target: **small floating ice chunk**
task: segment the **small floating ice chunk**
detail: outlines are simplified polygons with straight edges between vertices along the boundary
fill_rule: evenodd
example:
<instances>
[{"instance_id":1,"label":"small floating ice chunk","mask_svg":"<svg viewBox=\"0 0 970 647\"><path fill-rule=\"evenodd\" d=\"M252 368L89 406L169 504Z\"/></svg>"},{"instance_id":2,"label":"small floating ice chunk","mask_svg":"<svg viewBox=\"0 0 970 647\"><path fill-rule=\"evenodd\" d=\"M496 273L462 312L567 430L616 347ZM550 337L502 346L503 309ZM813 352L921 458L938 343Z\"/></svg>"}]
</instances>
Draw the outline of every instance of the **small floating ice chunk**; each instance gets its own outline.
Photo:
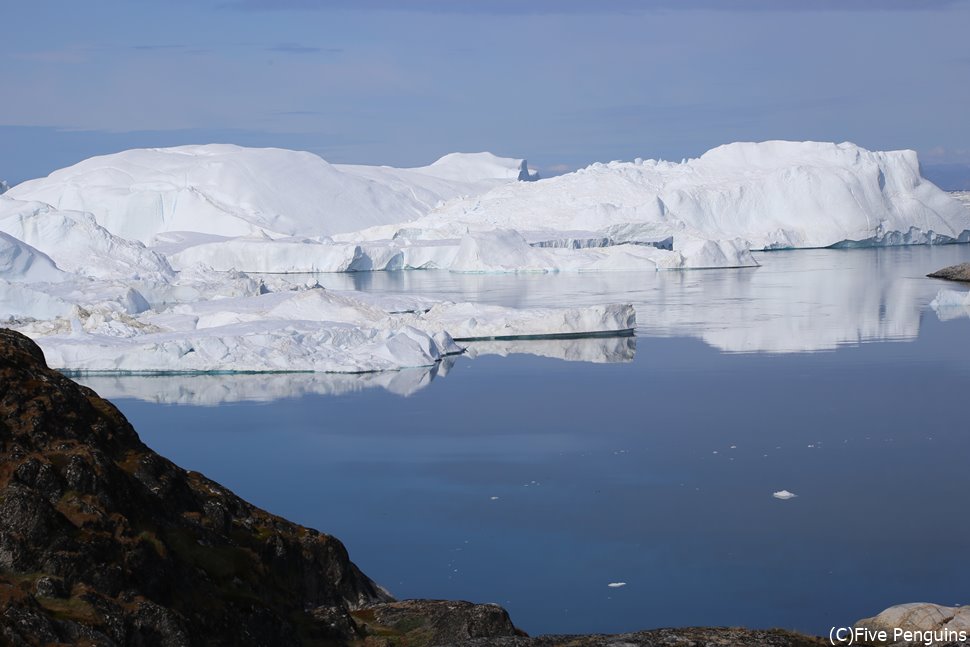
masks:
<instances>
[{"instance_id":1,"label":"small floating ice chunk","mask_svg":"<svg viewBox=\"0 0 970 647\"><path fill-rule=\"evenodd\" d=\"M491 495L490 500L494 501L499 499L499 497L497 496L492 496Z\"/></svg>"},{"instance_id":2,"label":"small floating ice chunk","mask_svg":"<svg viewBox=\"0 0 970 647\"><path fill-rule=\"evenodd\" d=\"M797 495L787 490L780 490L782 491L777 491L772 494L774 498L782 500L786 500L797 497Z\"/></svg>"},{"instance_id":3,"label":"small floating ice chunk","mask_svg":"<svg viewBox=\"0 0 970 647\"><path fill-rule=\"evenodd\" d=\"M612 582L608 584L609 589L610 588L618 588L626 586L626 582Z\"/></svg>"}]
</instances>

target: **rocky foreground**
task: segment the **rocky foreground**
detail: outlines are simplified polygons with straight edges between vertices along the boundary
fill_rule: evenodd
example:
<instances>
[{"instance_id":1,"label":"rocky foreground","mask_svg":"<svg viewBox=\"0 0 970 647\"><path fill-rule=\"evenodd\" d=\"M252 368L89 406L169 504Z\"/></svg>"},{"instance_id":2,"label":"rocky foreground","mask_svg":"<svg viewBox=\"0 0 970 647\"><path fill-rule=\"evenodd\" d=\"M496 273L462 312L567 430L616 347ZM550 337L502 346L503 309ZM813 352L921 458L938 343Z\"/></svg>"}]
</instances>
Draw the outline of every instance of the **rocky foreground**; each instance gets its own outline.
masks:
<instances>
[{"instance_id":1,"label":"rocky foreground","mask_svg":"<svg viewBox=\"0 0 970 647\"><path fill-rule=\"evenodd\" d=\"M337 539L287 521L256 508L200 474L183 470L146 447L119 410L89 389L48 368L39 347L20 334L0 328L0 645L80 644L85 645L387 645L626 646L747 645L779 647L822 645L822 640L777 630L713 629L664 629L613 636L529 636L516 629L502 607L449 601L415 600L396 602L350 561L346 549Z\"/></svg>"}]
</instances>

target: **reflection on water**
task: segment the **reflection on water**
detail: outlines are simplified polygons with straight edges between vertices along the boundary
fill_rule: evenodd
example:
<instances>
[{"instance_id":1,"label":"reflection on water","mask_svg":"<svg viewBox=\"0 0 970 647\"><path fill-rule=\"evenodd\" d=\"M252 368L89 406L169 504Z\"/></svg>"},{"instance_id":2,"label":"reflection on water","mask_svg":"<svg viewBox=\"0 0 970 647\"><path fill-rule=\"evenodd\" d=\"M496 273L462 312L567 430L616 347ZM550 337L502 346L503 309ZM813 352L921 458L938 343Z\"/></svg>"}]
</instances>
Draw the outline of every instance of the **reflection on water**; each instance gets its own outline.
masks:
<instances>
[{"instance_id":1,"label":"reflection on water","mask_svg":"<svg viewBox=\"0 0 970 647\"><path fill-rule=\"evenodd\" d=\"M122 375L94 374L74 376L75 380L93 389L107 399L130 398L163 404L185 404L209 406L232 402L267 402L313 395L338 396L378 387L400 396L409 396L426 387L436 378L445 377L457 359L454 355L433 366L392 371L350 374L302 373L254 374ZM595 338L532 340L499 340L467 343L466 355L471 358L492 355L505 356L519 354L590 363L619 363L632 361L636 351L636 337L601 337Z\"/></svg>"},{"instance_id":2,"label":"reflection on water","mask_svg":"<svg viewBox=\"0 0 970 647\"><path fill-rule=\"evenodd\" d=\"M349 374L302 373L256 374L122 375L89 374L71 377L76 381L93 389L103 397L110 399L131 398L162 404L187 404L208 406L231 402L267 402L313 395L339 396L377 387L405 397L427 386L437 375L445 375L454 358L448 358L436 366L395 371Z\"/></svg>"},{"instance_id":3,"label":"reflection on water","mask_svg":"<svg viewBox=\"0 0 970 647\"><path fill-rule=\"evenodd\" d=\"M390 293L413 292L460 301L466 300L522 307L590 304L611 301L631 302L637 307L638 335L669 337L696 336L718 349L730 352L799 352L831 350L841 345L874 341L911 340L919 334L921 313L945 282L925 278L926 274L942 267L970 260L970 245L947 245L845 250L820 249L770 252L757 254L761 267L710 271L516 275L457 274L439 271L418 271L315 275L324 287Z\"/></svg>"},{"instance_id":4,"label":"reflection on water","mask_svg":"<svg viewBox=\"0 0 970 647\"><path fill-rule=\"evenodd\" d=\"M927 307L940 290L955 284L924 277L932 270L970 260L970 245L847 250L803 250L762 253L759 268L681 272L491 275L422 271L314 275L321 284L333 289L354 289L378 293L415 293L458 301L477 301L517 307L577 305L629 301L637 307L638 337L695 337L724 352L775 353L830 351L841 346L880 341L911 341L919 335L922 317L932 311L941 321L967 315L965 308L938 308L931 311ZM431 368L368 374L324 374L145 376L87 376L79 380L110 398L135 398L162 403L205 404L240 401L266 401L310 395L339 395L376 387L401 395L411 395L447 374L453 359ZM467 343L467 356L522 354L593 363L620 363L634 360L637 338L616 338L497 341ZM305 283L306 275L290 275L285 279Z\"/></svg>"},{"instance_id":5,"label":"reflection on water","mask_svg":"<svg viewBox=\"0 0 970 647\"><path fill-rule=\"evenodd\" d=\"M466 343L466 354L472 358L488 355L507 356L517 354L523 354L575 362L604 363L623 363L632 361L636 352L636 337L613 337L531 340L494 340L470 342Z\"/></svg>"}]
</instances>

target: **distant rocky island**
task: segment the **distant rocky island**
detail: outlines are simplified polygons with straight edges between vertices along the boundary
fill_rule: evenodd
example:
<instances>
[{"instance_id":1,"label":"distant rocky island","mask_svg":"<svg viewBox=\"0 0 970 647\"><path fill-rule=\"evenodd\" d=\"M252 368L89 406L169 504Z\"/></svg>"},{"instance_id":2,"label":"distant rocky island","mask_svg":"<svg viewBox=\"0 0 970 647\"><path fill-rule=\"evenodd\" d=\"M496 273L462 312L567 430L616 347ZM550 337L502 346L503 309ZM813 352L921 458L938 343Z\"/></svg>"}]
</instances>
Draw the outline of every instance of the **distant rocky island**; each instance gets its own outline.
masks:
<instances>
[{"instance_id":1,"label":"distant rocky island","mask_svg":"<svg viewBox=\"0 0 970 647\"><path fill-rule=\"evenodd\" d=\"M956 281L966 282L970 282L970 263L963 263L956 265L947 267L927 275L929 278L937 278Z\"/></svg>"},{"instance_id":2,"label":"distant rocky island","mask_svg":"<svg viewBox=\"0 0 970 647\"><path fill-rule=\"evenodd\" d=\"M730 628L661 629L615 636L528 636L514 626L506 611L497 605L435 600L396 601L352 563L339 540L260 510L199 473L184 470L146 447L117 407L47 366L42 351L29 337L0 328L0 643L14 645L85 644L92 645L494 645L756 645L790 647L824 644L820 639L783 631Z\"/></svg>"}]
</instances>

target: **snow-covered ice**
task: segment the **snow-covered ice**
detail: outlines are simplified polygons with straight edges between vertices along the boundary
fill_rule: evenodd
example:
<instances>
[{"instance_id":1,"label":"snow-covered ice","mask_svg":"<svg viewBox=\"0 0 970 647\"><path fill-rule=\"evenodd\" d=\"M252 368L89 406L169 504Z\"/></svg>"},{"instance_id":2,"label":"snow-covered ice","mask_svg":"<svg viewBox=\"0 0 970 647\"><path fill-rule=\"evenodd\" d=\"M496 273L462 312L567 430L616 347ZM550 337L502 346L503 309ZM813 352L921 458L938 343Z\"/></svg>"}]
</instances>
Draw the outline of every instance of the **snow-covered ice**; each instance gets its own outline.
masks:
<instances>
[{"instance_id":1,"label":"snow-covered ice","mask_svg":"<svg viewBox=\"0 0 970 647\"><path fill-rule=\"evenodd\" d=\"M912 151L872 152L851 144L773 141L757 143L734 143L715 148L698 158L679 163L650 160L630 163L595 164L579 171L531 184L514 184L498 188L484 195L451 202L418 222L425 229L453 230L457 226L514 227L518 229L564 229L603 232L612 227L648 224L655 226L653 235L663 232L672 236L677 250L679 233L707 240L744 240L754 249L831 246L841 244L874 245L970 241L970 214L954 198L920 176L917 155Z\"/></svg>"},{"instance_id":2,"label":"snow-covered ice","mask_svg":"<svg viewBox=\"0 0 970 647\"><path fill-rule=\"evenodd\" d=\"M8 281L33 282L54 282L63 280L65 275L47 255L16 238L0 231L0 279Z\"/></svg>"},{"instance_id":3,"label":"snow-covered ice","mask_svg":"<svg viewBox=\"0 0 970 647\"><path fill-rule=\"evenodd\" d=\"M784 500L788 500L797 497L797 495L787 490L781 490L773 493L773 497L777 499Z\"/></svg>"},{"instance_id":4,"label":"snow-covered ice","mask_svg":"<svg viewBox=\"0 0 970 647\"><path fill-rule=\"evenodd\" d=\"M486 191L482 182L452 191L453 198L420 207L385 209L383 223L348 231L322 223L302 221L300 226L270 228L266 222L260 231L185 247L173 262L178 266L205 265L219 269L280 272L421 269L437 268L463 272L530 272L747 267L757 265L749 251L753 249L964 242L970 240L970 212L951 196L920 177L917 157L913 151L871 152L854 145L807 142L734 143L711 150L699 158L677 163L652 160L624 163L596 164L576 172L536 182L503 181ZM286 247L286 253L272 254L265 245L273 240ZM498 175L483 164L474 164L478 176ZM447 158L434 165L452 169L458 162ZM404 170L381 169L367 171L374 176Z\"/></svg>"},{"instance_id":5,"label":"snow-covered ice","mask_svg":"<svg viewBox=\"0 0 970 647\"><path fill-rule=\"evenodd\" d=\"M10 189L9 198L47 203L57 209L90 212L109 232L148 244L162 232L188 231L225 236L243 236L264 233L286 236L329 235L381 224L407 221L425 214L442 201L470 194L477 194L527 175L524 161L496 157L487 153L449 155L426 167L403 169L387 167L330 164L312 153L270 148L251 148L222 144L132 150L94 157L41 178L25 182Z\"/></svg>"}]
</instances>

